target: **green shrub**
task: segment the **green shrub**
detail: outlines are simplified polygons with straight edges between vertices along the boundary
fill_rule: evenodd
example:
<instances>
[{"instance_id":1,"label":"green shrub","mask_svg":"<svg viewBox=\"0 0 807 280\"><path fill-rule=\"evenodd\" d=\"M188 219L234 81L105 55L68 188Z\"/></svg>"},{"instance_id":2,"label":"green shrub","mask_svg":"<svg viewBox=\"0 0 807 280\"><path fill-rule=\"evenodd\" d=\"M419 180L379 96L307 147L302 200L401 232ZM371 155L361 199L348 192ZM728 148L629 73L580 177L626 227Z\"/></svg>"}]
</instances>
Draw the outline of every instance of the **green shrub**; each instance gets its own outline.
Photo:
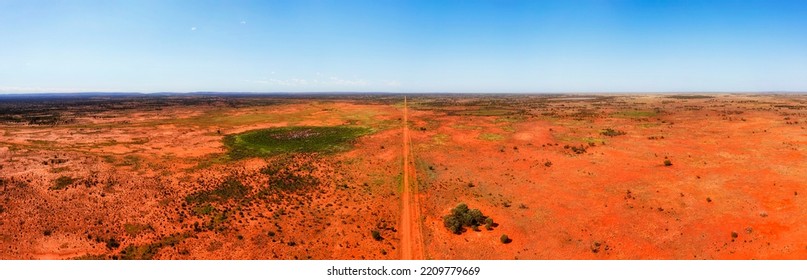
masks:
<instances>
[{"instance_id":1,"label":"green shrub","mask_svg":"<svg viewBox=\"0 0 807 280\"><path fill-rule=\"evenodd\" d=\"M475 230L481 225L487 221L488 217L484 216L479 209L469 209L467 205L463 203L461 203L451 210L451 214L443 217L444 226L452 232L456 234L461 234L464 230L465 227L469 227ZM491 220L491 226L492 224L492 218Z\"/></svg>"},{"instance_id":2,"label":"green shrub","mask_svg":"<svg viewBox=\"0 0 807 280\"><path fill-rule=\"evenodd\" d=\"M375 230L372 230L371 233L373 239L377 241L381 241L383 239L379 231Z\"/></svg>"},{"instance_id":3,"label":"green shrub","mask_svg":"<svg viewBox=\"0 0 807 280\"><path fill-rule=\"evenodd\" d=\"M664 166L671 166L672 164L672 163L669 159L665 159L667 160L664 160Z\"/></svg>"},{"instance_id":4,"label":"green shrub","mask_svg":"<svg viewBox=\"0 0 807 280\"><path fill-rule=\"evenodd\" d=\"M626 132L619 130L615 130L610 128L606 128L600 133L603 135L611 137L623 135L627 134L626 133Z\"/></svg>"},{"instance_id":5,"label":"green shrub","mask_svg":"<svg viewBox=\"0 0 807 280\"><path fill-rule=\"evenodd\" d=\"M500 240L503 244L507 244L512 242L512 238L511 240L506 234L502 234L504 235L501 235Z\"/></svg>"},{"instance_id":6,"label":"green shrub","mask_svg":"<svg viewBox=\"0 0 807 280\"><path fill-rule=\"evenodd\" d=\"M106 247L111 250L120 247L120 243L113 237L114 238L108 238L110 239L106 240Z\"/></svg>"},{"instance_id":7,"label":"green shrub","mask_svg":"<svg viewBox=\"0 0 807 280\"><path fill-rule=\"evenodd\" d=\"M493 219L488 217L488 218L485 219L485 226L486 230L492 230L494 225L494 223Z\"/></svg>"},{"instance_id":8,"label":"green shrub","mask_svg":"<svg viewBox=\"0 0 807 280\"><path fill-rule=\"evenodd\" d=\"M54 190L59 190L67 188L67 187L75 182L75 179L72 178L67 176L61 176L55 180L54 185L49 189Z\"/></svg>"}]
</instances>

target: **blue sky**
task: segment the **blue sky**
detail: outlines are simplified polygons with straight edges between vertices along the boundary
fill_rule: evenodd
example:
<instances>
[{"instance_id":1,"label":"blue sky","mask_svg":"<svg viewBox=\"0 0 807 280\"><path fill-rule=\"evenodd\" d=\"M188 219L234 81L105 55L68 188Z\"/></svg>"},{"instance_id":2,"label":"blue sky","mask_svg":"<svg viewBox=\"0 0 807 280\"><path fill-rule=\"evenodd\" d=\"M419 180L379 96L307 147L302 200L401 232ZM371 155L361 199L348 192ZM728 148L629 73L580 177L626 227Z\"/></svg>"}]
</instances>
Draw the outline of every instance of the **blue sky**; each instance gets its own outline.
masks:
<instances>
[{"instance_id":1,"label":"blue sky","mask_svg":"<svg viewBox=\"0 0 807 280\"><path fill-rule=\"evenodd\" d=\"M536 92L807 91L807 1L382 1L30 1L0 0L0 92L62 92L95 91L155 92L224 91L279 92L338 91L435 92Z\"/></svg>"}]
</instances>

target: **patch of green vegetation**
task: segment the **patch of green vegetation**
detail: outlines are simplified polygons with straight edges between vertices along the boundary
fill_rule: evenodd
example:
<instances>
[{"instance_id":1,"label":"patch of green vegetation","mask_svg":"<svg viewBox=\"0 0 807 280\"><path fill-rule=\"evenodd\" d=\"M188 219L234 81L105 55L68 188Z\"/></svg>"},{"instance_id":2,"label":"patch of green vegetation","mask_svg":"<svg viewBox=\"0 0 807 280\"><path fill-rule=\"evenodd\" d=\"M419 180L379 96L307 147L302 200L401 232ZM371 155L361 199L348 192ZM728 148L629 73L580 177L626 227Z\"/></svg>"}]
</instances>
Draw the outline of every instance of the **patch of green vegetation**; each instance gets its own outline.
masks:
<instances>
[{"instance_id":1,"label":"patch of green vegetation","mask_svg":"<svg viewBox=\"0 0 807 280\"><path fill-rule=\"evenodd\" d=\"M210 128L210 127L219 128L235 127L262 123L285 122L290 124L294 124L309 118L324 108L318 102L308 103L309 104L301 109L279 113L266 107L259 107L253 111L245 113L226 109L215 110L207 112L204 114L187 118L159 120L151 122L145 122L141 124L144 126L151 126L169 124Z\"/></svg>"},{"instance_id":2,"label":"patch of green vegetation","mask_svg":"<svg viewBox=\"0 0 807 280\"><path fill-rule=\"evenodd\" d=\"M467 130L480 130L484 128L482 126L466 125L462 124L459 124L451 126L456 129Z\"/></svg>"},{"instance_id":3,"label":"patch of green vegetation","mask_svg":"<svg viewBox=\"0 0 807 280\"><path fill-rule=\"evenodd\" d=\"M151 260L161 247L156 247L151 244L136 245L132 244L123 249L121 253L120 259L125 260Z\"/></svg>"},{"instance_id":4,"label":"patch of green vegetation","mask_svg":"<svg viewBox=\"0 0 807 280\"><path fill-rule=\"evenodd\" d=\"M514 123L523 121L526 118L522 116L502 116L504 117L500 117L493 121L496 123Z\"/></svg>"},{"instance_id":5,"label":"patch of green vegetation","mask_svg":"<svg viewBox=\"0 0 807 280\"><path fill-rule=\"evenodd\" d=\"M508 109L494 108L482 108L475 110L465 110L454 113L457 115L476 116L507 116L516 114L517 112Z\"/></svg>"},{"instance_id":6,"label":"patch of green vegetation","mask_svg":"<svg viewBox=\"0 0 807 280\"><path fill-rule=\"evenodd\" d=\"M187 234L173 234L164 238L159 241L149 244L135 245L133 244L128 246L121 251L120 259L125 260L152 260L162 247L170 246L172 247L178 244L191 235Z\"/></svg>"},{"instance_id":7,"label":"patch of green vegetation","mask_svg":"<svg viewBox=\"0 0 807 280\"><path fill-rule=\"evenodd\" d=\"M55 141L37 140L27 140L34 146L40 146L47 147L56 145L56 143Z\"/></svg>"},{"instance_id":8,"label":"patch of green vegetation","mask_svg":"<svg viewBox=\"0 0 807 280\"><path fill-rule=\"evenodd\" d=\"M427 175L426 179L423 176L419 176L419 178L432 180L436 179L437 175L437 172L435 167L424 160L422 159L416 159L416 164L414 165L418 168L418 173Z\"/></svg>"},{"instance_id":9,"label":"patch of green vegetation","mask_svg":"<svg viewBox=\"0 0 807 280\"><path fill-rule=\"evenodd\" d=\"M217 153L213 153L215 154L211 154L198 158L188 159L185 161L191 164L195 163L196 165L192 167L186 169L186 171L196 171L205 169L210 167L214 165L228 163L229 157L225 154Z\"/></svg>"},{"instance_id":10,"label":"patch of green vegetation","mask_svg":"<svg viewBox=\"0 0 807 280\"><path fill-rule=\"evenodd\" d=\"M333 127L289 127L273 128L250 131L239 134L229 135L224 138L224 143L229 149L228 156L232 159L239 159L253 157L269 156L288 153L334 153L349 150L351 141L361 136L371 133L371 129L363 127L335 126Z\"/></svg>"},{"instance_id":11,"label":"patch of green vegetation","mask_svg":"<svg viewBox=\"0 0 807 280\"><path fill-rule=\"evenodd\" d=\"M625 131L617 130L610 128L606 128L600 132L600 134L611 137L623 135L627 134L626 133Z\"/></svg>"},{"instance_id":12,"label":"patch of green vegetation","mask_svg":"<svg viewBox=\"0 0 807 280\"><path fill-rule=\"evenodd\" d=\"M600 138L586 137L581 137L583 138L578 138L579 140L588 144L599 144L605 141L603 140L605 139Z\"/></svg>"},{"instance_id":13,"label":"patch of green vegetation","mask_svg":"<svg viewBox=\"0 0 807 280\"><path fill-rule=\"evenodd\" d=\"M432 138L435 144L440 145L444 145L449 139L449 135L441 133L433 136L433 138Z\"/></svg>"},{"instance_id":14,"label":"patch of green vegetation","mask_svg":"<svg viewBox=\"0 0 807 280\"><path fill-rule=\"evenodd\" d=\"M657 115L657 113L652 111L620 111L622 112L617 112L613 114L614 117L631 118L644 118L653 117Z\"/></svg>"},{"instance_id":15,"label":"patch of green vegetation","mask_svg":"<svg viewBox=\"0 0 807 280\"><path fill-rule=\"evenodd\" d=\"M377 115L379 115L379 112L369 109L354 111L349 111L345 112L340 110L339 111L337 107L336 111L340 118L347 121L345 122L352 125L369 126L375 124L379 122Z\"/></svg>"},{"instance_id":16,"label":"patch of green vegetation","mask_svg":"<svg viewBox=\"0 0 807 280\"><path fill-rule=\"evenodd\" d=\"M315 186L321 183L319 179L313 175L318 169L314 163L314 159L309 155L298 155L279 158L259 171L268 176L268 188L263 190L262 193L270 192L274 190L289 191L293 191Z\"/></svg>"},{"instance_id":17,"label":"patch of green vegetation","mask_svg":"<svg viewBox=\"0 0 807 280\"><path fill-rule=\"evenodd\" d=\"M134 170L139 169L141 161L143 161L138 156L132 155L126 155L120 163L116 164L118 166L132 166Z\"/></svg>"},{"instance_id":18,"label":"patch of green vegetation","mask_svg":"<svg viewBox=\"0 0 807 280\"><path fill-rule=\"evenodd\" d=\"M86 254L84 255L72 258L70 259L73 260L106 260L106 255L101 254L97 255L90 254Z\"/></svg>"},{"instance_id":19,"label":"patch of green vegetation","mask_svg":"<svg viewBox=\"0 0 807 280\"><path fill-rule=\"evenodd\" d=\"M207 203L193 207L193 211L196 215L201 216L207 215L212 213L217 209L208 203Z\"/></svg>"},{"instance_id":20,"label":"patch of green vegetation","mask_svg":"<svg viewBox=\"0 0 807 280\"><path fill-rule=\"evenodd\" d=\"M235 198L236 200L244 198L249 192L249 188L241 183L240 181L232 177L229 177L216 188L211 190L200 191L187 196L185 201L190 204L200 204L214 202L222 203Z\"/></svg>"},{"instance_id":21,"label":"patch of green vegetation","mask_svg":"<svg viewBox=\"0 0 807 280\"><path fill-rule=\"evenodd\" d=\"M559 142L568 143L573 143L600 144L606 140L604 138L600 138L584 136L580 136L572 134L561 134L555 137Z\"/></svg>"},{"instance_id":22,"label":"patch of green vegetation","mask_svg":"<svg viewBox=\"0 0 807 280\"><path fill-rule=\"evenodd\" d=\"M638 125L640 126L638 127L647 128L656 127L660 125L659 123L642 123Z\"/></svg>"},{"instance_id":23,"label":"patch of green vegetation","mask_svg":"<svg viewBox=\"0 0 807 280\"><path fill-rule=\"evenodd\" d=\"M128 224L124 224L124 229L126 233L133 237L138 235L146 231L153 231L153 229L151 225L135 223L126 223Z\"/></svg>"},{"instance_id":24,"label":"patch of green vegetation","mask_svg":"<svg viewBox=\"0 0 807 280\"><path fill-rule=\"evenodd\" d=\"M203 221L203 223L195 222L193 225L193 230L196 232L215 230L216 231L221 232L227 229L228 214L228 210L221 211L217 209L213 208L208 208L212 211L206 215L210 216L207 221ZM276 211L275 215L278 213Z\"/></svg>"},{"instance_id":25,"label":"patch of green vegetation","mask_svg":"<svg viewBox=\"0 0 807 280\"><path fill-rule=\"evenodd\" d=\"M76 180L68 176L61 176L54 181L54 186L53 186L48 189L53 190L59 190L67 188L69 185L73 184Z\"/></svg>"},{"instance_id":26,"label":"patch of green vegetation","mask_svg":"<svg viewBox=\"0 0 807 280\"><path fill-rule=\"evenodd\" d=\"M102 158L104 162L111 164L115 164L115 160L114 156L108 155L103 155Z\"/></svg>"},{"instance_id":27,"label":"patch of green vegetation","mask_svg":"<svg viewBox=\"0 0 807 280\"><path fill-rule=\"evenodd\" d=\"M701 95L669 95L671 96L666 96L667 98L680 99L710 99L714 98L713 96Z\"/></svg>"},{"instance_id":28,"label":"patch of green vegetation","mask_svg":"<svg viewBox=\"0 0 807 280\"><path fill-rule=\"evenodd\" d=\"M57 167L59 168L54 168L49 171L52 173L60 173L65 172L70 170L69 167Z\"/></svg>"},{"instance_id":29,"label":"patch of green vegetation","mask_svg":"<svg viewBox=\"0 0 807 280\"><path fill-rule=\"evenodd\" d=\"M124 143L127 144L139 145L147 143L151 140L149 138L145 137L141 137L137 138L134 138L133 137L132 142Z\"/></svg>"},{"instance_id":30,"label":"patch of green vegetation","mask_svg":"<svg viewBox=\"0 0 807 280\"><path fill-rule=\"evenodd\" d=\"M478 226L485 224L487 229L491 230L494 224L492 219L483 215L479 209L469 209L467 205L463 203L461 203L451 210L451 214L443 217L444 225L447 228L453 233L460 234L465 231L465 227L469 227L478 232Z\"/></svg>"},{"instance_id":31,"label":"patch of green vegetation","mask_svg":"<svg viewBox=\"0 0 807 280\"><path fill-rule=\"evenodd\" d=\"M479 135L479 139L483 140L492 141L499 141L504 139L504 136L500 135L501 134L489 133L482 133Z\"/></svg>"},{"instance_id":32,"label":"patch of green vegetation","mask_svg":"<svg viewBox=\"0 0 807 280\"><path fill-rule=\"evenodd\" d=\"M403 192L403 173L398 173L395 177L395 181L397 193L399 193L399 194ZM403 168L402 166L401 168Z\"/></svg>"}]
</instances>

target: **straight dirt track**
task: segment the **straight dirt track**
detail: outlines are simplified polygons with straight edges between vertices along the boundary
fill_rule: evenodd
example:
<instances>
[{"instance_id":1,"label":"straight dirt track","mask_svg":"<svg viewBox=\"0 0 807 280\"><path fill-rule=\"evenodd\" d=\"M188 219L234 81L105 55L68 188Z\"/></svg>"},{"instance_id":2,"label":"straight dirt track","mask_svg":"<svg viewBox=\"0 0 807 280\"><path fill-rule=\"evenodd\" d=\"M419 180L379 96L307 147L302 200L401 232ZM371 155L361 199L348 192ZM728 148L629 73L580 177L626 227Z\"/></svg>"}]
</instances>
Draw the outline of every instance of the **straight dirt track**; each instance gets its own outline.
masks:
<instances>
[{"instance_id":1,"label":"straight dirt track","mask_svg":"<svg viewBox=\"0 0 807 280\"><path fill-rule=\"evenodd\" d=\"M402 254L401 258L405 260L424 259L424 255L422 237L420 223L421 221L419 207L417 180L410 156L411 150L411 140L409 135L408 110L406 96L404 101L403 136L403 160L404 164L403 168L402 209L401 225L402 235L401 242ZM409 181L410 173L415 187L411 186Z\"/></svg>"}]
</instances>

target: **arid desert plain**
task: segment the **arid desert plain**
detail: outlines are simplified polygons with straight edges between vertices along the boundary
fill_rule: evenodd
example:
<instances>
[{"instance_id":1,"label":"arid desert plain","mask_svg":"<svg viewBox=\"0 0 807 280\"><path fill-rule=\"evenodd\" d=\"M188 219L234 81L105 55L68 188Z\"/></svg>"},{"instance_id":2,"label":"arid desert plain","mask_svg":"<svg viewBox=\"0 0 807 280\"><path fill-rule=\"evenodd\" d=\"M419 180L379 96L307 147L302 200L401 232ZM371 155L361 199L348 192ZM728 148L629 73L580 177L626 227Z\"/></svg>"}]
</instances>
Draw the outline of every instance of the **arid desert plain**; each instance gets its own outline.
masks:
<instances>
[{"instance_id":1,"label":"arid desert plain","mask_svg":"<svg viewBox=\"0 0 807 280\"><path fill-rule=\"evenodd\" d=\"M146 94L14 95L0 96L0 259L625 259L807 259L807 94L618 94L584 95L456 95L344 94L275 95L201 94Z\"/></svg>"}]
</instances>

